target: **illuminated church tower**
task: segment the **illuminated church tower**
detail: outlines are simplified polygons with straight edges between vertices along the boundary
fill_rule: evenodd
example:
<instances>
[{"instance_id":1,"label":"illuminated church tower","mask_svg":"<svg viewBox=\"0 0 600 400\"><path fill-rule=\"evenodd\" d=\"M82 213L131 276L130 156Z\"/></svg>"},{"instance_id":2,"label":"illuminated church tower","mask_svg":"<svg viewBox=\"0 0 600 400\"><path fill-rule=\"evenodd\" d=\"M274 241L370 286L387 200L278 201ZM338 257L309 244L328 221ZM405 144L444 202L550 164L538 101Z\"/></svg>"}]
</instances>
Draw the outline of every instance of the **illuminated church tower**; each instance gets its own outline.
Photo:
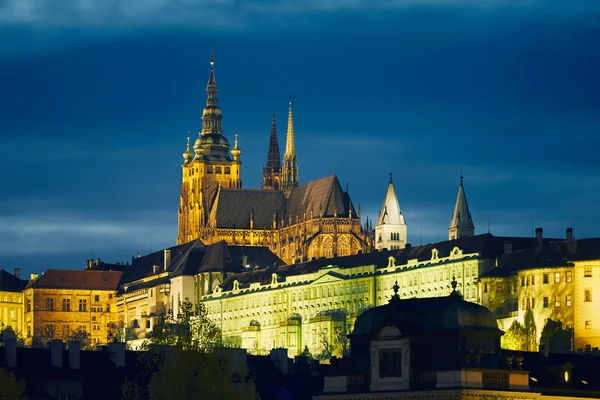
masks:
<instances>
[{"instance_id":1,"label":"illuminated church tower","mask_svg":"<svg viewBox=\"0 0 600 400\"><path fill-rule=\"evenodd\" d=\"M272 119L271 133L266 166L263 169L263 175L262 188L266 190L281 190L281 161L276 126L276 118L274 113Z\"/></svg>"},{"instance_id":2,"label":"illuminated church tower","mask_svg":"<svg viewBox=\"0 0 600 400\"><path fill-rule=\"evenodd\" d=\"M193 146L194 153L191 152L189 137L186 150L183 155L184 161L182 168L182 181L178 219L178 232L177 243L181 244L202 237L203 229L206 225L211 204L211 195L219 187L240 189L242 185L241 178L241 163L240 159L241 151L238 146L238 139L236 134L235 145L230 154L230 145L222 130L222 113L218 103L217 94L218 90L214 72L214 56L210 63L210 74L206 90L207 98L202 117L202 129Z\"/></svg>"},{"instance_id":3,"label":"illuminated church tower","mask_svg":"<svg viewBox=\"0 0 600 400\"><path fill-rule=\"evenodd\" d=\"M396 195L391 173L386 195L378 219L376 227L376 241L375 245L378 250L385 249L391 250L405 248L407 240L407 225L400 208L398 200Z\"/></svg>"},{"instance_id":4,"label":"illuminated church tower","mask_svg":"<svg viewBox=\"0 0 600 400\"><path fill-rule=\"evenodd\" d=\"M471 215L469 210L463 183L463 177L461 174L460 179L460 184L455 207L449 229L449 238L450 240L474 236L475 229Z\"/></svg>"},{"instance_id":5,"label":"illuminated church tower","mask_svg":"<svg viewBox=\"0 0 600 400\"><path fill-rule=\"evenodd\" d=\"M282 188L288 196L292 189L298 186L298 171L294 140L294 132L292 108L292 103L290 98L288 117L288 123L286 143L286 148L283 161L282 184Z\"/></svg>"}]
</instances>

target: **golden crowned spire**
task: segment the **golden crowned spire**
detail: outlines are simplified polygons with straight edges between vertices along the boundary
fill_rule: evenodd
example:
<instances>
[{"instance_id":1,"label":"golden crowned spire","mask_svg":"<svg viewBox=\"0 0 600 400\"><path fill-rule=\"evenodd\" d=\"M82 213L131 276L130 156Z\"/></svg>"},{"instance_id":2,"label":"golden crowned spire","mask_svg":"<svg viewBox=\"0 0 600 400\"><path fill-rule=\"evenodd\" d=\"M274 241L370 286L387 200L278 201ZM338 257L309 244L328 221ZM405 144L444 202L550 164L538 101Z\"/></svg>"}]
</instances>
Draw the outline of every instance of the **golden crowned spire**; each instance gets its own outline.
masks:
<instances>
[{"instance_id":1,"label":"golden crowned spire","mask_svg":"<svg viewBox=\"0 0 600 400\"><path fill-rule=\"evenodd\" d=\"M288 115L288 126L287 130L286 149L284 156L291 155L295 153L295 144L293 119L292 102L292 98L290 94L289 108Z\"/></svg>"},{"instance_id":2,"label":"golden crowned spire","mask_svg":"<svg viewBox=\"0 0 600 400\"><path fill-rule=\"evenodd\" d=\"M202 117L202 128L201 135L223 135L222 126L222 112L218 105L217 93L218 89L214 72L214 52L212 52L212 56L210 64L210 74L206 90L207 94L206 106L205 106Z\"/></svg>"}]
</instances>

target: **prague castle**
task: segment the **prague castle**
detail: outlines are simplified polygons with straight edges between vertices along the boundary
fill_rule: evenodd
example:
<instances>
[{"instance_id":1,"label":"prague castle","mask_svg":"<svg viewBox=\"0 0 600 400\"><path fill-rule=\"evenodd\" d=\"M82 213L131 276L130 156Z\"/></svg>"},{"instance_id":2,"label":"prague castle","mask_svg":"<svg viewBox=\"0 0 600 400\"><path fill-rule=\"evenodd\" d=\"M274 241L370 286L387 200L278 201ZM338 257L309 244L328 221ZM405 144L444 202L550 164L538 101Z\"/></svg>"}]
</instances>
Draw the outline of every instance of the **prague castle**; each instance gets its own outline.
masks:
<instances>
[{"instance_id":1,"label":"prague castle","mask_svg":"<svg viewBox=\"0 0 600 400\"><path fill-rule=\"evenodd\" d=\"M202 129L193 146L193 153L189 143L183 155L184 161L179 211L177 244L183 244L198 238L208 245L223 240L230 245L266 246L288 263L316 258L348 255L368 251L373 247L368 227L362 227L360 221L360 207L357 212L348 193L343 190L335 174L303 185L299 184L298 162L294 142L294 126L291 100L289 107L286 146L282 164L280 157L275 116L273 115L267 161L263 171L262 189L242 189L241 166L241 152L237 133L232 150L222 128L222 114L218 104L214 64L212 60L207 89L207 99L202 118Z\"/></svg>"}]
</instances>

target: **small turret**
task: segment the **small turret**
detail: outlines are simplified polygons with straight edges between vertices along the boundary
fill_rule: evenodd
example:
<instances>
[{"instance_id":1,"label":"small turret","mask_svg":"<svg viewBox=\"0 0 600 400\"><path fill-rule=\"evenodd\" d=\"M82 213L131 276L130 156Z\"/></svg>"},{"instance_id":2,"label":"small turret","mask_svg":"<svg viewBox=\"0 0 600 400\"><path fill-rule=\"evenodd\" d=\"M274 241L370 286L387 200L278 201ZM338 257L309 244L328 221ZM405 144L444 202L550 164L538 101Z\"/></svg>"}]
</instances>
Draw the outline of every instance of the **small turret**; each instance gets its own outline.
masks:
<instances>
[{"instance_id":1,"label":"small turret","mask_svg":"<svg viewBox=\"0 0 600 400\"><path fill-rule=\"evenodd\" d=\"M239 148L238 145L238 132L236 132L235 137L234 147L231 151L232 156L234 161L238 161L240 160L240 156L242 152Z\"/></svg>"},{"instance_id":2,"label":"small turret","mask_svg":"<svg viewBox=\"0 0 600 400\"><path fill-rule=\"evenodd\" d=\"M391 172L386 195L378 219L376 227L376 248L380 250L385 248L390 249L401 249L405 247L407 240L407 225L399 205L392 178L393 174Z\"/></svg>"},{"instance_id":3,"label":"small turret","mask_svg":"<svg viewBox=\"0 0 600 400\"><path fill-rule=\"evenodd\" d=\"M183 153L184 163L184 164L188 164L192 159L193 157L193 153L191 152L190 143L190 138L188 135L187 140L187 144L185 152Z\"/></svg>"}]
</instances>

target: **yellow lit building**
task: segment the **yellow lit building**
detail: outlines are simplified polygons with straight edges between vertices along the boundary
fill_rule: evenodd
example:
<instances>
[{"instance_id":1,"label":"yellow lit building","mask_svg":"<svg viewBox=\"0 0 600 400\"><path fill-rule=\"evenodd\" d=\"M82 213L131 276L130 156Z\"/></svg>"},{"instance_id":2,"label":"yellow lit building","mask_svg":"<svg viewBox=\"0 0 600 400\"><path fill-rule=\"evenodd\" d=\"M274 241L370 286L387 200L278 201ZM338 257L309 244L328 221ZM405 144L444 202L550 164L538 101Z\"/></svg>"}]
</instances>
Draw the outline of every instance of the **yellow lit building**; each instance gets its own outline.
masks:
<instances>
[{"instance_id":1,"label":"yellow lit building","mask_svg":"<svg viewBox=\"0 0 600 400\"><path fill-rule=\"evenodd\" d=\"M262 352L278 347L287 347L291 354L300 354L306 346L314 355L322 351L323 331L330 333L341 323L345 323L350 331L357 316L364 310L387 303L393 293L393 286L397 281L401 298L418 298L446 296L452 291L451 282L454 276L457 282L457 289L467 301L475 302L479 300L477 281L479 276L494 268L497 259L503 253L505 239L485 234L432 244L395 250L388 250L328 259L322 259L275 268L263 269L231 275L211 292L204 292L200 299L207 307L211 319L219 323L224 336L229 340L253 351ZM513 238L519 248L531 246L536 242L534 238ZM347 321L339 321L342 315Z\"/></svg>"},{"instance_id":2,"label":"yellow lit building","mask_svg":"<svg viewBox=\"0 0 600 400\"><path fill-rule=\"evenodd\" d=\"M0 331L5 328L10 327L18 334L23 334L23 298L22 291L26 283L20 279L20 270L15 268L15 274L13 275L2 269L0 271Z\"/></svg>"},{"instance_id":3,"label":"yellow lit building","mask_svg":"<svg viewBox=\"0 0 600 400\"><path fill-rule=\"evenodd\" d=\"M548 318L561 322L564 328L574 329L574 349L590 349L600 347L600 239L573 240L570 228L565 240L541 241L543 231L538 227L537 234L539 245L528 249L507 252L499 259L498 266L480 278L481 304L497 314L500 327L506 331L515 319L523 324L526 311L532 309L537 331L537 341Z\"/></svg>"},{"instance_id":4,"label":"yellow lit building","mask_svg":"<svg viewBox=\"0 0 600 400\"><path fill-rule=\"evenodd\" d=\"M216 243L222 240L231 245L266 246L288 263L316 258L349 255L372 250L372 240L369 226L361 227L360 210L356 211L347 191L343 190L336 174L302 185L299 181L292 108L290 100L285 154L281 164L275 121L273 116L267 163L263 171L262 189L242 189L241 166L241 152L237 133L233 149L223 133L222 115L217 98L218 91L214 71L214 60L211 67L207 88L207 101L202 117L202 129L192 148L189 141L183 156L181 193L178 217L178 231L177 244L183 244L200 238L204 244Z\"/></svg>"},{"instance_id":5,"label":"yellow lit building","mask_svg":"<svg viewBox=\"0 0 600 400\"><path fill-rule=\"evenodd\" d=\"M116 292L122 273L114 271L72 270L56 270L50 269L39 277L33 276L23 293L24 299L24 317L25 339L30 342L37 340L43 342L56 338L69 339L77 332L87 332L93 344L107 343L111 338L111 325L117 321Z\"/></svg>"}]
</instances>

